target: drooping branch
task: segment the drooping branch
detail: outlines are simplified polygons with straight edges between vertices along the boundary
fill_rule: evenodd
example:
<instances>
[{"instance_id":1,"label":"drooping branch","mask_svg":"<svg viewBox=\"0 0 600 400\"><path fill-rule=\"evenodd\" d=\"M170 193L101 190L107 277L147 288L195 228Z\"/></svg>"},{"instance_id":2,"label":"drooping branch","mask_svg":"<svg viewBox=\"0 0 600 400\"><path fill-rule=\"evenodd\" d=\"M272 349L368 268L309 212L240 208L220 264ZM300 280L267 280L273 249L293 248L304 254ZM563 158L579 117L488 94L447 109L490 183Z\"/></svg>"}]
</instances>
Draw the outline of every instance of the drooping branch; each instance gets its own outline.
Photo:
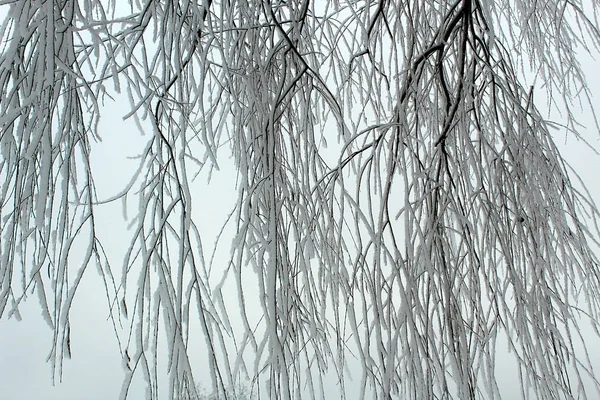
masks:
<instances>
[{"instance_id":1,"label":"drooping branch","mask_svg":"<svg viewBox=\"0 0 600 400\"><path fill-rule=\"evenodd\" d=\"M584 376L595 381L589 361L577 351L580 318L587 314L594 325L600 312L598 259L594 252L598 237L583 218L598 219L598 209L574 187L545 120L533 101L534 89L523 84L518 66L528 63L545 80L552 102L565 111L569 130L577 128L570 106L576 92L590 100L577 58L577 46L597 52L600 36L596 22L599 5L552 0L532 2L518 0L431 2L418 0L366 2L147 0L126 10L94 3L32 1L11 3L4 30L10 38L0 55L1 198L0 316L15 313L28 290L36 290L55 335L55 357L58 367L69 345L69 309L82 275L93 262L102 272L127 373L123 396L139 372L149 383L149 398L159 398L160 365L167 364L172 399L198 397L191 340L204 342L214 392L223 396L248 377L255 392L269 398L325 397L327 380L336 379L341 396L388 398L501 398L495 379L497 342L506 339L518 365L523 388L536 398L574 398L583 391ZM130 116L149 134L133 181L114 198L135 198L138 202L121 274L115 278L96 231L94 177L88 156L95 140L102 96L123 90L131 100ZM198 210L196 199L202 196L192 183L196 176L211 176L229 157L237 170L237 200L219 240L232 233L231 259L212 263L205 253L202 226L210 210ZM88 249L79 264L73 244Z\"/></svg>"}]
</instances>

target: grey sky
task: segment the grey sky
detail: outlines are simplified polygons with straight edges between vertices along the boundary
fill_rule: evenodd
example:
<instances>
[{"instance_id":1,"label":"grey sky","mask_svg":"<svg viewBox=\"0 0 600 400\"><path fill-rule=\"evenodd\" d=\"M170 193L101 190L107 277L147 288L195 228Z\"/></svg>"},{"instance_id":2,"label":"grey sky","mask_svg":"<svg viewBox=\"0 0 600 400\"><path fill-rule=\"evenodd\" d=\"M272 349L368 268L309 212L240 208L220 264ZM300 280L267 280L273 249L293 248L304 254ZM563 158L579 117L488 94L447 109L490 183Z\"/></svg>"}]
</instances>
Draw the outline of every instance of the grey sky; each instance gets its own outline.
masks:
<instances>
[{"instance_id":1,"label":"grey sky","mask_svg":"<svg viewBox=\"0 0 600 400\"><path fill-rule=\"evenodd\" d=\"M119 395L124 375L114 331L108 319L108 306L101 280L96 271L90 270L79 289L77 299L71 311L71 343L73 359L64 361L63 382L53 387L50 383L50 365L45 361L51 347L51 331L40 317L36 296L32 296L20 308L24 321L0 319L0 400L26 400L114 399ZM94 144L95 176L101 200L119 192L127 182L136 165L135 160L126 160L139 152L141 143L148 138L136 139L139 133L132 121L122 121L123 107L108 102L101 123L102 144ZM221 170L214 172L211 184L205 185L206 174L202 173L193 186L197 201L193 208L203 211L202 229L209 258L214 240L233 202L235 177L232 166L221 158ZM600 202L600 186L597 182L600 159L592 150L572 136L565 141L563 132L557 130L556 137L566 158L580 175L594 198ZM122 203L118 201L97 208L102 220L98 227L115 270L119 271L128 236L122 215ZM509 393L519 388L510 364L498 366L498 382ZM582 121L588 128L585 138L599 150L599 134L593 127L593 122L584 116ZM600 80L591 61L586 60L592 93L600 93ZM225 265L230 239L225 239L217 250L215 265ZM131 399L143 398L143 383L138 376ZM202 371L201 343L197 343L197 370ZM591 355L600 371L600 358L598 354ZM600 349L600 341L591 335L586 335L597 344ZM132 198L127 207L136 207Z\"/></svg>"}]
</instances>

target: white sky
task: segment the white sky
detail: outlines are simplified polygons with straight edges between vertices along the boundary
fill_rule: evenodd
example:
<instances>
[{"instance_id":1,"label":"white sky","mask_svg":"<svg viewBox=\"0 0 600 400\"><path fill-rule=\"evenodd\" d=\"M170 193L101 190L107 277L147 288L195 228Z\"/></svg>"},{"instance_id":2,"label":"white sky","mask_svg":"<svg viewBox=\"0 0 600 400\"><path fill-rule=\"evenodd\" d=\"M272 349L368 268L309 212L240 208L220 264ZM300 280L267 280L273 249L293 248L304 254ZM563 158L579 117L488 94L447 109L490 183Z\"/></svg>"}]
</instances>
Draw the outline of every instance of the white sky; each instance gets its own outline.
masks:
<instances>
[{"instance_id":1,"label":"white sky","mask_svg":"<svg viewBox=\"0 0 600 400\"><path fill-rule=\"evenodd\" d=\"M73 358L64 362L63 382L52 387L50 380L50 365L46 362L51 346L51 331L41 318L35 295L21 307L22 321L0 319L0 400L41 400L118 399L124 375L119 351L112 327L108 320L107 303L102 284L96 272L89 270L82 283L71 312L71 345ZM103 143L94 147L94 156L99 167L95 178L101 194L104 190L107 197L122 188L128 180L127 171L132 171L136 164L125 157L136 154L138 131L131 122L122 120L123 108L116 105L108 105L102 120ZM585 182L593 197L600 203L600 186L598 179L600 168L600 157L572 136L564 140L564 133L558 133L556 137L564 155ZM222 171L216 173L207 193L197 196L198 202L194 207L222 211L210 213L212 220L205 221L206 236L214 236L221 227L224 215L229 209L220 205L231 196L234 180L233 169L226 166L221 160ZM121 203L104 207L104 220L100 229L112 230L113 234L102 236L113 262L120 260L119 255L123 253L123 235L114 234L115 227L122 226ZM515 369L508 366L499 365L498 384L510 394L519 387L514 375ZM600 78L595 69L597 62L586 58L585 63L592 92L600 99ZM585 134L590 143L600 150L599 133L590 128ZM593 123L588 116L583 116L582 123L593 129ZM594 353L596 367L600 372L600 352ZM144 398L142 391L132 393L131 399ZM600 349L600 340L587 333L591 343L597 343ZM140 385L134 385L135 390L140 390ZM198 188L204 187L199 181Z\"/></svg>"}]
</instances>

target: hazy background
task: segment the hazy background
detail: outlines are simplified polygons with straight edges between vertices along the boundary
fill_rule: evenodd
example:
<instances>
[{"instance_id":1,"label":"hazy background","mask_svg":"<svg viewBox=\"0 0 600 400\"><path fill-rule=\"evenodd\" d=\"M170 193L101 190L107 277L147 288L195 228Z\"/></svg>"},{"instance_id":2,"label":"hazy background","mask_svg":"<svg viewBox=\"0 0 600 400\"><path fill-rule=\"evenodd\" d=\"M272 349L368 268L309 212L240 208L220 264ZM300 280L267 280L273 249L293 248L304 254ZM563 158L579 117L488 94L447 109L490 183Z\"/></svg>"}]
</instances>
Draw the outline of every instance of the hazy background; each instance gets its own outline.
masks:
<instances>
[{"instance_id":1,"label":"hazy background","mask_svg":"<svg viewBox=\"0 0 600 400\"><path fill-rule=\"evenodd\" d=\"M63 381L52 386L50 364L46 362L52 343L52 331L42 320L36 296L32 296L20 306L23 321L0 319L0 400L30 400L116 399L119 395L124 376L120 353L113 328L108 318L108 303L102 282L96 270L89 269L81 284L71 311L71 346L73 358L64 362ZM136 160L127 159L137 154L149 136L141 136L133 122L121 119L126 110L121 103L106 102L101 122L102 143L94 143L92 155L96 183L100 199L107 198L119 192L127 183L137 164ZM203 175L191 186L195 193L193 209L205 211L201 226L207 249L211 246L235 200L235 172L228 160L220 159L220 171L214 171L211 183L207 185ZM594 199L600 204L600 157L580 140L562 130L556 130L555 139L567 160L582 178ZM131 233L127 231L122 212L122 203L118 201L98 207L99 234L116 271L120 271L122 258ZM509 400L516 395L518 388L514 368L509 364L499 364L498 379ZM593 93L600 99L600 79L597 72L598 62L587 57L581 58L588 72L589 84ZM581 131L592 146L600 148L598 132L590 115L581 115L581 121L587 129ZM600 349L600 341L588 330L590 355L595 361L596 368L600 372ZM134 383L130 399L145 398L141 374L137 374L138 381ZM227 260L229 242L225 239L217 254L217 259ZM193 360L201 370L203 362L199 349L197 360ZM562 116L552 113L551 119L561 122ZM538 105L544 90L536 90ZM499 363L503 358L503 348L499 347ZM201 384L204 376L195 376ZM197 343L200 348L205 343Z\"/></svg>"}]
</instances>

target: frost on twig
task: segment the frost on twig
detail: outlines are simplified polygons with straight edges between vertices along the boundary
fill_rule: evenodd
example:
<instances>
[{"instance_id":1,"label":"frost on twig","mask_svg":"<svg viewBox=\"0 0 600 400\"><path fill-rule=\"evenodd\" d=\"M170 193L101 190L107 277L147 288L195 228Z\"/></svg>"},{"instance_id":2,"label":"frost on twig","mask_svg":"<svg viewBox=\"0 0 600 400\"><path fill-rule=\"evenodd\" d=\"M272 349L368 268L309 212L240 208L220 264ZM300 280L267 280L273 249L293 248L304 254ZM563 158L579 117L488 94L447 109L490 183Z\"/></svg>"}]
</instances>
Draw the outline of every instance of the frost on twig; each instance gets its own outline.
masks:
<instances>
[{"instance_id":1,"label":"frost on twig","mask_svg":"<svg viewBox=\"0 0 600 400\"><path fill-rule=\"evenodd\" d=\"M598 210L585 192L578 191L533 96L535 90L522 83L526 63L544 83L550 105L564 112L566 129L579 135L572 103L592 104L576 51L598 52L598 2L457 0L452 2L259 1L235 2L146 0L119 10L114 2L66 2L17 1L8 5L0 57L0 215L0 316L11 316L29 292L39 295L44 317L54 332L52 358L57 369L70 351L69 311L80 280L91 264L102 274L127 376L121 397L127 397L133 377L141 373L148 383L148 398L158 398L161 370L169 375L170 398L198 398L192 343L202 343L213 392L229 398L228 389L249 378L252 393L265 398L315 398L324 396L332 379L339 397L417 398L499 399L495 344L505 339L517 365L523 397L541 399L593 397L599 391L581 333L582 318L596 327L599 311L600 278L596 254ZM97 135L102 99L120 91L130 98L132 117L148 137L132 182L119 196L138 201L137 213L128 221L132 238L123 260L109 262L96 229L97 198L89 155ZM198 176L209 177L229 160L235 165L237 198L215 246L229 234L233 245L226 263L203 239L203 223L211 211L194 206L205 194L192 184ZM86 249L80 261L73 248ZM122 261L120 273L110 266Z\"/></svg>"}]
</instances>

